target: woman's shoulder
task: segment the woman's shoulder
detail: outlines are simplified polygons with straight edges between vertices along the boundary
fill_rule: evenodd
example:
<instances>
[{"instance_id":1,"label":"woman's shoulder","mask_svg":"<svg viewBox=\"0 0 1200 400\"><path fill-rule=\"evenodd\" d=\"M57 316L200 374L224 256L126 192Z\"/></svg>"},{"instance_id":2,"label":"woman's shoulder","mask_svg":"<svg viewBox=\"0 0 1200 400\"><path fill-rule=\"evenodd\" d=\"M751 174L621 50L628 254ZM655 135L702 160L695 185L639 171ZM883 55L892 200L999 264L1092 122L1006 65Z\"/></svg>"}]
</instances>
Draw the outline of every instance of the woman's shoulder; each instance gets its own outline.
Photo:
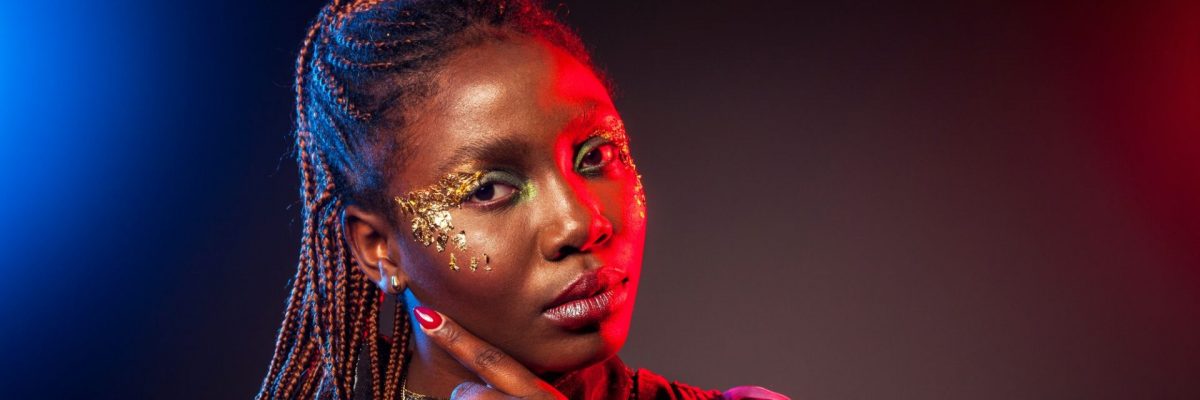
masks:
<instances>
[{"instance_id":1,"label":"woman's shoulder","mask_svg":"<svg viewBox=\"0 0 1200 400\"><path fill-rule=\"evenodd\" d=\"M638 369L633 374L633 390L637 400L707 400L711 399L722 400L791 400L787 397L758 386L738 386L724 391L716 390L707 390L676 381L670 381L660 375L645 369Z\"/></svg>"}]
</instances>

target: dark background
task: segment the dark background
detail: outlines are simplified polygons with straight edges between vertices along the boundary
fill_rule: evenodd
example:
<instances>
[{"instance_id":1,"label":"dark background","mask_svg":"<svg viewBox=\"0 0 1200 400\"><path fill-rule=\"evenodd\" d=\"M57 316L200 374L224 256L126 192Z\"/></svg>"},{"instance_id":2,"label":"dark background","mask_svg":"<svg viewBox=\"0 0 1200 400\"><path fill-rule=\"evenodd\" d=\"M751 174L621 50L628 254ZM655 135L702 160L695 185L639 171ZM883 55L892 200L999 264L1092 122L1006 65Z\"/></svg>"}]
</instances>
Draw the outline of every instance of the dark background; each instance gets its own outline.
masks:
<instances>
[{"instance_id":1,"label":"dark background","mask_svg":"<svg viewBox=\"0 0 1200 400\"><path fill-rule=\"evenodd\" d=\"M567 1L566 12L612 80L647 187L650 222L642 288L625 361L709 389L756 383L801 399L1195 399L1200 397L1200 11L1195 2L1093 2L1077 7L1039 2L988 5L905 1L844 3L648 1ZM193 2L53 0L5 4L0 15L0 300L0 389L6 398L250 398L258 388L270 355L298 245L297 180L290 147L292 60L318 1Z\"/></svg>"}]
</instances>

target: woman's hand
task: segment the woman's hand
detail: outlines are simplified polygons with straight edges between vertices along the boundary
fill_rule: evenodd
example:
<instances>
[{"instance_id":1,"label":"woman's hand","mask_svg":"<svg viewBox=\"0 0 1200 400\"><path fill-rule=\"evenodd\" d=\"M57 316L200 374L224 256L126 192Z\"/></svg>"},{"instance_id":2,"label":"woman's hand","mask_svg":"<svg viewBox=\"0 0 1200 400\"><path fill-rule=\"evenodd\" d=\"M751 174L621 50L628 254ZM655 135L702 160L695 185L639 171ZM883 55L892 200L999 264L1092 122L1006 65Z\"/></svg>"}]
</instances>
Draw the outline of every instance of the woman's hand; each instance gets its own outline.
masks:
<instances>
[{"instance_id":1,"label":"woman's hand","mask_svg":"<svg viewBox=\"0 0 1200 400\"><path fill-rule=\"evenodd\" d=\"M567 399L548 383L540 379L522 365L493 346L475 336L447 317L427 307L415 307L414 313L422 329L434 343L444 349L487 384L487 386L468 381L460 384L452 391L451 399Z\"/></svg>"}]
</instances>

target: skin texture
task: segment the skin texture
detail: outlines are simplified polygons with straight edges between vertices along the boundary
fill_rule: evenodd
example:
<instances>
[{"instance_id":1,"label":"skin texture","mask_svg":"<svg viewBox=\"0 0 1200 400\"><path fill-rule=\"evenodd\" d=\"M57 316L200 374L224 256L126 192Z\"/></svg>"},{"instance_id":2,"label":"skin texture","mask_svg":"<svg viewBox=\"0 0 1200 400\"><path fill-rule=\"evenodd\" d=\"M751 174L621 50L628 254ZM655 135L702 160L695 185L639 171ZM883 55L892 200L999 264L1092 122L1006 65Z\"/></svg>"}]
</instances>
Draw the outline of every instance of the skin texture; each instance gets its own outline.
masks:
<instances>
[{"instance_id":1,"label":"skin texture","mask_svg":"<svg viewBox=\"0 0 1200 400\"><path fill-rule=\"evenodd\" d=\"M399 226L388 224L389 217L353 204L348 206L344 222L352 250L369 277L391 294L404 289L409 308L424 305L440 312L464 331L499 351L499 358L510 358L544 381L614 356L626 339L640 275L645 231L644 209L636 200L637 172L619 160L615 146L579 149L598 131L620 122L607 90L592 70L558 48L540 40L515 37L471 46L451 56L435 77L438 88L431 98L405 115L411 123L402 135L410 156L388 184L389 196L398 196L433 185L448 172L502 171L521 184L496 182L491 196L478 196L451 211L455 228L465 231L470 252L490 254L492 271L449 270L449 252L439 252L414 240L407 219L398 214L390 216ZM551 322L542 312L558 295L581 275L602 271L621 275L628 300L598 323L569 330ZM446 398L462 382L484 382L476 369L463 365L424 332L416 328L407 387L417 392ZM456 156L463 147L484 147L483 151L461 159ZM597 168L583 174L576 164L578 158ZM447 160L462 161L441 169Z\"/></svg>"}]
</instances>

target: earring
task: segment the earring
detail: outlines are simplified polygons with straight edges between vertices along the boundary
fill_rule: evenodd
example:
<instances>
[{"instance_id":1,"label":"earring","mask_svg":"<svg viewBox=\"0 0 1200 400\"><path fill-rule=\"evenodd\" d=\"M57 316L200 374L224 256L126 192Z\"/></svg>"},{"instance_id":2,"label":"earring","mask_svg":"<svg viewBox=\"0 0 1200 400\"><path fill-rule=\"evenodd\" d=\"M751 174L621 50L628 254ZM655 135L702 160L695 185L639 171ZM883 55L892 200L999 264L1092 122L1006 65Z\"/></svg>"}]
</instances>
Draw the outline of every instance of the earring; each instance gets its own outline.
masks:
<instances>
[{"instance_id":1,"label":"earring","mask_svg":"<svg viewBox=\"0 0 1200 400\"><path fill-rule=\"evenodd\" d=\"M381 289L390 294L398 294L403 292L404 288L403 284L397 275L393 275L387 277L386 280L382 280L378 283ZM377 265L377 269L382 276L388 276L385 266L385 259L379 259Z\"/></svg>"},{"instance_id":2,"label":"earring","mask_svg":"<svg viewBox=\"0 0 1200 400\"><path fill-rule=\"evenodd\" d=\"M396 276L391 276L389 280L391 288L394 294L398 294L403 291L403 287L398 277Z\"/></svg>"}]
</instances>

